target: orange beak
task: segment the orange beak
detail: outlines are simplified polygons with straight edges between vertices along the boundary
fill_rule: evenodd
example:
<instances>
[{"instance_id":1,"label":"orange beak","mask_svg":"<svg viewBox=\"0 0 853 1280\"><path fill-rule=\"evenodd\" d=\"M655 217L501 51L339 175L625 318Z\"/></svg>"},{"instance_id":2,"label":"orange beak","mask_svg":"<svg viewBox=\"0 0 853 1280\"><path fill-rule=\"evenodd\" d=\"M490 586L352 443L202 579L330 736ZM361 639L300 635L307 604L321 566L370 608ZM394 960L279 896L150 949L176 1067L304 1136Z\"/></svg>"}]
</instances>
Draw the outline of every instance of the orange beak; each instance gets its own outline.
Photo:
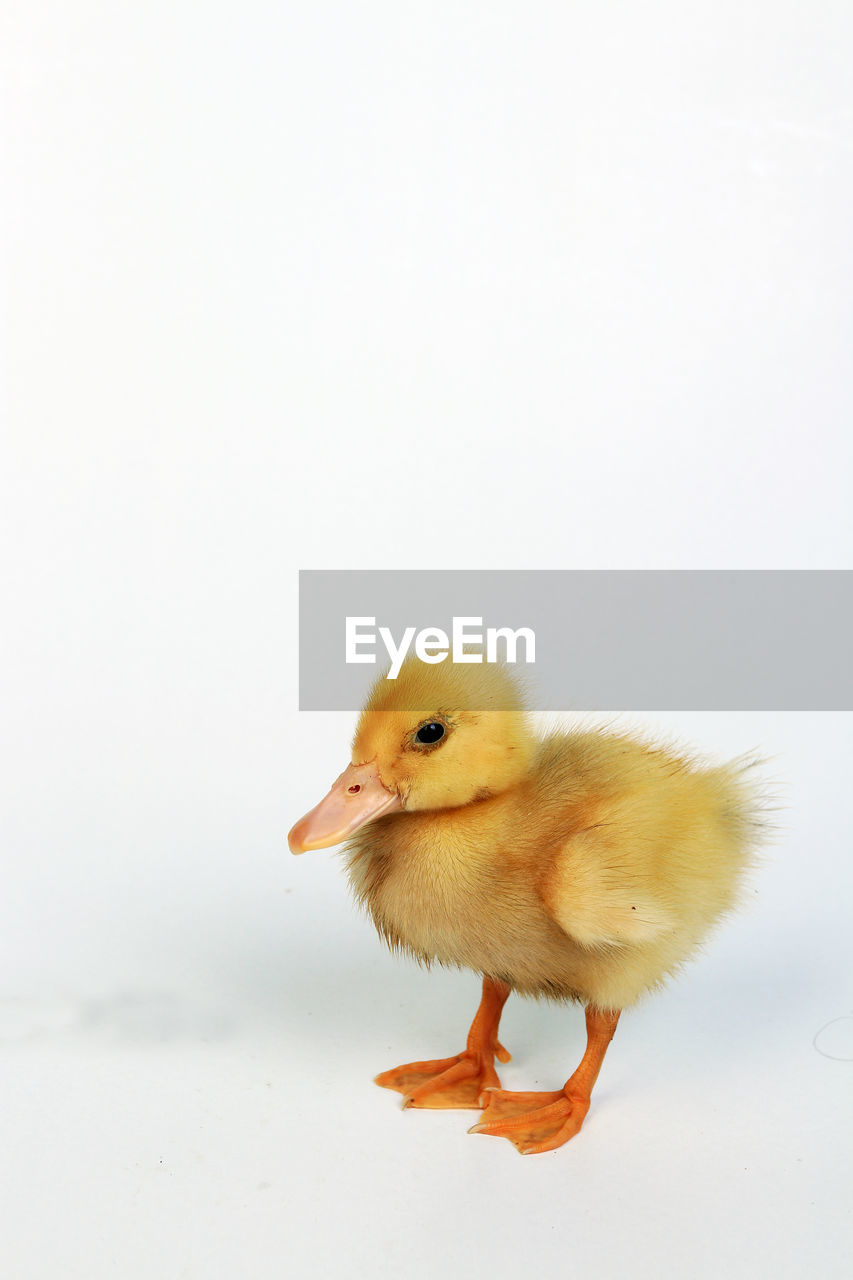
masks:
<instances>
[{"instance_id":1,"label":"orange beak","mask_svg":"<svg viewBox=\"0 0 853 1280\"><path fill-rule=\"evenodd\" d=\"M381 781L374 762L351 765L340 775L325 798L314 808L297 822L288 834L288 842L291 852L297 854L335 845L373 819L401 808L400 796L386 788Z\"/></svg>"}]
</instances>

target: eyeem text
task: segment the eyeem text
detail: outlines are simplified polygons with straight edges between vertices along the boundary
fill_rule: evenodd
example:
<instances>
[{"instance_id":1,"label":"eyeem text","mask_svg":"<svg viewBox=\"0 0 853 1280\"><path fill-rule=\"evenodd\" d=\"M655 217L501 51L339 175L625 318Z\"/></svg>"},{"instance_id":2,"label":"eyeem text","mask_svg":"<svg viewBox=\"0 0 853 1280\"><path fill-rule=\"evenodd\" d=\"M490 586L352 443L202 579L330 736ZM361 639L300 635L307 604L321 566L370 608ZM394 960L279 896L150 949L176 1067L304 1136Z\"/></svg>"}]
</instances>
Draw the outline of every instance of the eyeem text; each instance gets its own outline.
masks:
<instances>
[{"instance_id":1,"label":"eyeem text","mask_svg":"<svg viewBox=\"0 0 853 1280\"><path fill-rule=\"evenodd\" d=\"M483 617L453 617L450 636L442 628L428 627L417 631L414 626L405 627L398 643L388 627L376 627L376 617L348 616L346 620L346 663L372 663L377 662L376 647L380 640L391 662L387 679L396 679L404 660L414 644L414 652L421 661L431 664L441 663L451 654L453 663L494 663L500 661L515 664L518 660L519 641L524 643L524 663L535 663L535 632L530 628L488 627L483 631ZM466 646L476 650L466 652Z\"/></svg>"}]
</instances>

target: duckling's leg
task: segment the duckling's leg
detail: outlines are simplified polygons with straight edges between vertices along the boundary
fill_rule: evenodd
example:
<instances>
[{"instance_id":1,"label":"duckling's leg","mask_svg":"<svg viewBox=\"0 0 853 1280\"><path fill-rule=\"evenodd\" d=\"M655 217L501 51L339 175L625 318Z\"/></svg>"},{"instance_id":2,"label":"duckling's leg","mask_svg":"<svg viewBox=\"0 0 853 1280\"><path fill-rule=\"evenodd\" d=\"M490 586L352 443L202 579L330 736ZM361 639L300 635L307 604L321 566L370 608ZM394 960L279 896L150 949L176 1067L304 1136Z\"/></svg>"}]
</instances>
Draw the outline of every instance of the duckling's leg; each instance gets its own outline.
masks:
<instances>
[{"instance_id":1,"label":"duckling's leg","mask_svg":"<svg viewBox=\"0 0 853 1280\"><path fill-rule=\"evenodd\" d=\"M511 1056L498 1041L497 1034L501 1011L511 990L507 985L485 976L481 1002L469 1032L466 1051L446 1059L410 1063L380 1074L374 1079L377 1084L404 1094L403 1107L429 1108L433 1109L464 1108L478 1109L481 1105L480 1098L486 1089L501 1087L493 1062L495 1056L502 1062L508 1062Z\"/></svg>"},{"instance_id":2,"label":"duckling's leg","mask_svg":"<svg viewBox=\"0 0 853 1280\"><path fill-rule=\"evenodd\" d=\"M560 1146L579 1132L589 1108L591 1092L597 1078L608 1046L615 1032L620 1011L600 1011L589 1006L586 1010L587 1044L581 1063L562 1090L554 1092L513 1092L498 1090L487 1090L483 1119L468 1132L505 1137L515 1145L521 1154L533 1154L552 1150Z\"/></svg>"}]
</instances>

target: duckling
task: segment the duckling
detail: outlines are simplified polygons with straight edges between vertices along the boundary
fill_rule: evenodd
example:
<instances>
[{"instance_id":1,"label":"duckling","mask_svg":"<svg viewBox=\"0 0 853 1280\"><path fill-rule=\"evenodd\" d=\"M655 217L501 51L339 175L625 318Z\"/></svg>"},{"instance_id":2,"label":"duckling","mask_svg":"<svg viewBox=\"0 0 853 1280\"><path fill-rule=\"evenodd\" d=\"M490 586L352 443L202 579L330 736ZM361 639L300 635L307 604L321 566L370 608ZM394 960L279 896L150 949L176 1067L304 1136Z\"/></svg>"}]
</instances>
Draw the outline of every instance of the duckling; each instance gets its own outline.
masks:
<instances>
[{"instance_id":1,"label":"duckling","mask_svg":"<svg viewBox=\"0 0 853 1280\"><path fill-rule=\"evenodd\" d=\"M358 720L350 762L324 800L295 824L287 839L294 854L345 842L345 858L352 889L386 943L427 963L469 968L482 976L482 997L462 1052L447 1058L409 1063L377 1075L375 1083L403 1094L403 1107L482 1109L483 1117L469 1132L507 1138L524 1155L554 1150L580 1132L593 1089L622 1010L657 988L697 951L719 920L736 905L760 830L760 805L743 761L709 768L675 751L618 731L579 729L538 734L510 668L470 662L433 665L408 657L395 681L379 677ZM551 1092L503 1091L494 1063L511 1060L497 1036L501 1012L510 993L585 1005L587 1044L581 1062L562 1088Z\"/></svg>"}]
</instances>

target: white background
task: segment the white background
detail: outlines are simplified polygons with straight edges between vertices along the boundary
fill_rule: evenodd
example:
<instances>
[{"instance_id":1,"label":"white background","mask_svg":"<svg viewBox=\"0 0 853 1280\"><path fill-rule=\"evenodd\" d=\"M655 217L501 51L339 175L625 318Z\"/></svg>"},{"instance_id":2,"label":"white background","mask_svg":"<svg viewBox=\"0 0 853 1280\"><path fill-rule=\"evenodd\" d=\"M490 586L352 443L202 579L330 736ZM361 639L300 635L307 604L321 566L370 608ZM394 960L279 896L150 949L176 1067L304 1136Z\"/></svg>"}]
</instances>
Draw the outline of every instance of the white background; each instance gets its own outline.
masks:
<instances>
[{"instance_id":1,"label":"white background","mask_svg":"<svg viewBox=\"0 0 853 1280\"><path fill-rule=\"evenodd\" d=\"M352 907L334 854L290 858L284 833L347 762L351 717L296 712L296 573L298 568L850 568L853 15L847 2L498 3L115 4L39 0L5 6L1 32L3 155L2 799L0 924L2 1271L16 1280L47 1277L512 1276L849 1276L851 1269L852 996L849 715L653 715L640 719L723 757L760 746L785 788L782 832L749 905L675 986L623 1018L581 1137L554 1155L522 1159L507 1142L466 1136L473 1113L405 1113L370 1077L398 1061L459 1051L477 999L477 979L392 959ZM505 1016L508 1088L557 1088L578 1061L582 1014L513 1000Z\"/></svg>"}]
</instances>

